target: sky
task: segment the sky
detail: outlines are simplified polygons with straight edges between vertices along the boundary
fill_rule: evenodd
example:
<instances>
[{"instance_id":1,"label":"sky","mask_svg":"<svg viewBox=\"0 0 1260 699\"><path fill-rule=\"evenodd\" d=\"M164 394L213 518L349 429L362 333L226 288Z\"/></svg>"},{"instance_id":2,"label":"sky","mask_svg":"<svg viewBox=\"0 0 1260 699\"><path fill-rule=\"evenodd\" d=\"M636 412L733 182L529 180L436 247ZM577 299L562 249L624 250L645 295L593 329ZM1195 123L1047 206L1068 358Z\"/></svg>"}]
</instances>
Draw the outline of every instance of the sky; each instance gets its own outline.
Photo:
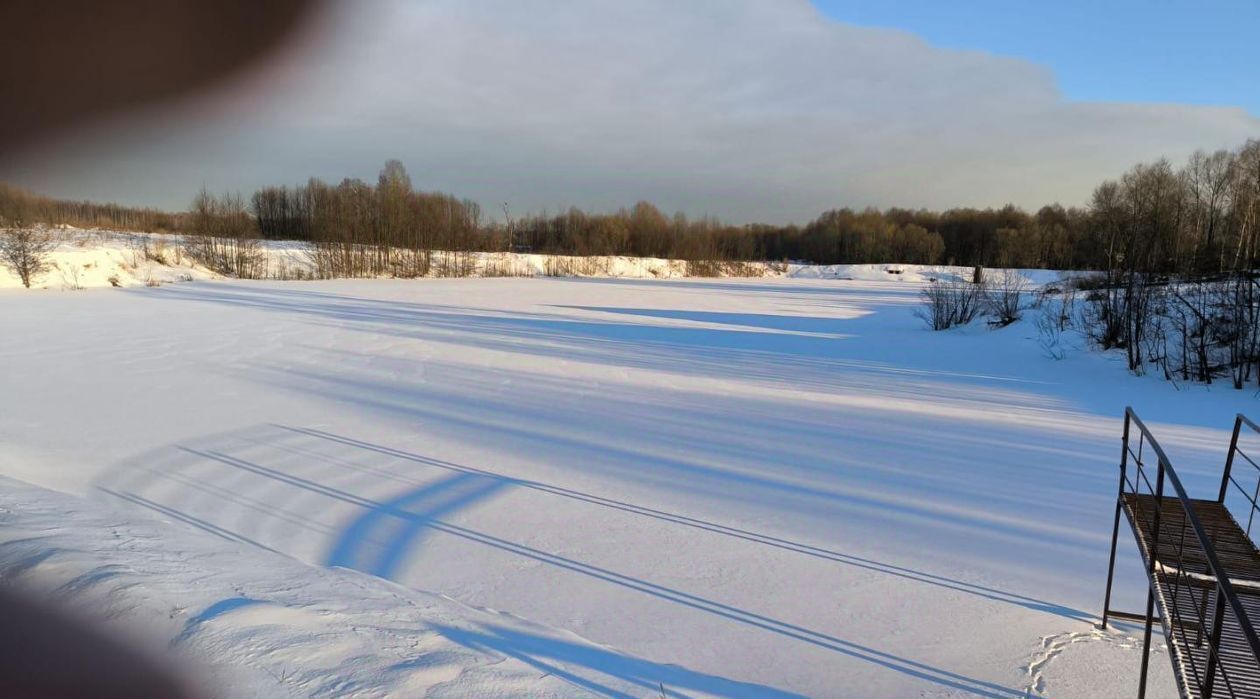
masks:
<instances>
[{"instance_id":1,"label":"sky","mask_svg":"<svg viewBox=\"0 0 1260 699\"><path fill-rule=\"evenodd\" d=\"M417 187L476 199L489 216L579 207L607 211L648 199L667 212L717 216L732 222L803 222L839 206L922 207L1083 204L1098 182L1158 156L1180 161L1196 149L1229 148L1260 136L1260 106L1253 82L1258 50L1246 34L1260 18L1255 0L1185 3L1164 0L1056 3L803 0L363 0L334 5L290 51L244 80L186 103L127 114L0 159L0 179L52 195L183 209L203 184L213 190L248 193L265 184L297 184L314 175L335 183L347 175L372 181L387 158L402 159Z\"/></svg>"},{"instance_id":2,"label":"sky","mask_svg":"<svg viewBox=\"0 0 1260 699\"><path fill-rule=\"evenodd\" d=\"M1066 98L1073 100L1172 103L1242 107L1260 117L1260 91L1256 72L1260 65L1260 2L1251 0L1058 0L1054 2L1013 2L1009 0L974 0L954 2L927 0L818 0L814 2L827 17L868 26L891 27L915 33L936 46L957 49L977 49L1000 55L1017 56L1052 68Z\"/></svg>"}]
</instances>

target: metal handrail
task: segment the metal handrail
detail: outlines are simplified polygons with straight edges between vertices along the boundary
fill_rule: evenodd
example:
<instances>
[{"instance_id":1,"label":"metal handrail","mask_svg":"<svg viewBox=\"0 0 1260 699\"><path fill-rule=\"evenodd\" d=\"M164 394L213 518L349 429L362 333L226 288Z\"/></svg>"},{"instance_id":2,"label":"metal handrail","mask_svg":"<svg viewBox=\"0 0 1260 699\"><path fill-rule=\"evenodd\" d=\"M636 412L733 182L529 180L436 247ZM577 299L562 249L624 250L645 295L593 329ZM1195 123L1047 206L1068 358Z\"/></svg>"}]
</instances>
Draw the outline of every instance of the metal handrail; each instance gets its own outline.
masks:
<instances>
[{"instance_id":1,"label":"metal handrail","mask_svg":"<svg viewBox=\"0 0 1260 699\"><path fill-rule=\"evenodd\" d=\"M1186 491L1166 455L1147 427L1141 421L1131 407L1126 407L1126 413L1140 429L1152 446L1163 463L1165 474L1172 484L1184 508L1193 531L1203 549L1206 559L1218 582L1218 588L1242 623L1243 631L1255 656L1260 659L1260 641L1225 572L1216 554L1214 546L1193 509ZM1239 419L1244 420L1260 433L1260 427L1240 414Z\"/></svg>"},{"instance_id":2,"label":"metal handrail","mask_svg":"<svg viewBox=\"0 0 1260 699\"><path fill-rule=\"evenodd\" d=\"M1236 417L1218 498L1218 502L1224 503L1228 491L1228 487L1231 482L1252 504L1253 508L1260 507L1254 495L1249 495L1236 480L1232 479L1232 473L1235 455L1240 454L1260 473L1260 466L1238 447L1241 429L1245 425L1255 433L1260 435L1260 426L1243 414L1239 413Z\"/></svg>"},{"instance_id":3,"label":"metal handrail","mask_svg":"<svg viewBox=\"0 0 1260 699\"><path fill-rule=\"evenodd\" d=\"M1217 592L1217 601L1212 628L1212 649L1209 655L1205 681L1201 686L1204 696L1210 696L1220 649L1220 634L1226 604L1233 613L1254 657L1260 661L1260 640L1217 555L1213 541L1207 534L1182 483L1165 452L1153 435L1131 407L1126 407L1125 416L1119 499L1123 500L1126 482L1138 493L1138 477L1129 483L1126 473L1129 457L1133 456L1139 474L1153 492L1155 508L1153 515L1152 540L1148 573L1150 588L1146 616L1147 622L1145 646L1149 646L1150 622L1152 618L1158 571L1160 519L1165 498L1164 481L1168 480L1184 512L1182 535L1184 540L1184 524L1188 523L1202 551ZM1223 504L1227 486L1231 481L1233 459L1241 426L1246 424L1260 435L1260 427L1243 415L1238 415L1222 482L1219 502ZM1142 446L1148 443L1156 455L1158 472L1154 489L1145 473L1146 466L1141 457ZM1130 446L1132 424L1139 430L1139 452L1134 454ZM1109 571L1107 596L1104 602L1104 628L1109 607L1112 571ZM1140 695L1144 694L1147 656L1144 652ZM1113 530L1111 565L1114 569L1115 534ZM1117 502L1117 527L1121 503ZM1171 620L1164 617L1165 630Z\"/></svg>"}]
</instances>

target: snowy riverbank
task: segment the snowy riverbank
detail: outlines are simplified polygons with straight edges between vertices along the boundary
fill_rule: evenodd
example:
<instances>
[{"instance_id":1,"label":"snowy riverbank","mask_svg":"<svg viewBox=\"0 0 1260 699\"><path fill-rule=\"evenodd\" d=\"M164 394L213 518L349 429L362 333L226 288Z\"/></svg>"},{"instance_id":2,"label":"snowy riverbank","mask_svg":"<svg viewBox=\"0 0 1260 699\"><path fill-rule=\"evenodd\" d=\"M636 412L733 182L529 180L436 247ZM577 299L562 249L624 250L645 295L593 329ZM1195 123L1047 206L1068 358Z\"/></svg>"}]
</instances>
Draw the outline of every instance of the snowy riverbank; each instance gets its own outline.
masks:
<instances>
[{"instance_id":1,"label":"snowy riverbank","mask_svg":"<svg viewBox=\"0 0 1260 699\"><path fill-rule=\"evenodd\" d=\"M195 262L184 250L183 236L66 229L54 231L59 241L49 256L49 268L33 282L33 288L52 290L76 290L92 288L154 286L174 283L219 279L223 277ZM650 279L677 279L692 275L687 262L682 260L612 256L579 257L520 253L463 253L459 264L442 264L451 253L435 250L430 277L442 276L444 270L459 269L467 277L568 277ZM706 267L706 272L721 277L836 279L916 283L935 278L970 278L972 268L899 264L823 265L754 262ZM293 241L261 241L259 249L266 278L282 280L309 280L316 272L306 244ZM21 281L8 269L0 264L0 290L21 288ZM1022 270L1023 274L1036 283L1057 279L1058 272L1042 270Z\"/></svg>"}]
</instances>

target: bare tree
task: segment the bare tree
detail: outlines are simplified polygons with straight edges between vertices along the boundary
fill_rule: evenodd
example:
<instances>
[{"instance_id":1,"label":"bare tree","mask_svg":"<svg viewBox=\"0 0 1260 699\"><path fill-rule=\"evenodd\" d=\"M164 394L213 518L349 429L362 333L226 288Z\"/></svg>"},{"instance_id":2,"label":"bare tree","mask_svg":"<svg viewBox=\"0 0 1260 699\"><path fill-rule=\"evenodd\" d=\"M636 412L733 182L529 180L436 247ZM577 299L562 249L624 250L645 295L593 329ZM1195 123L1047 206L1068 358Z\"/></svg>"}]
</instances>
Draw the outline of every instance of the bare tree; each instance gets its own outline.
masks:
<instances>
[{"instance_id":1,"label":"bare tree","mask_svg":"<svg viewBox=\"0 0 1260 699\"><path fill-rule=\"evenodd\" d=\"M266 260L258 240L252 233L253 225L241 196L234 194L213 195L203 187L194 200L189 217L191 235L185 240L188 256L217 273L244 279L265 278L267 269Z\"/></svg>"},{"instance_id":2,"label":"bare tree","mask_svg":"<svg viewBox=\"0 0 1260 699\"><path fill-rule=\"evenodd\" d=\"M0 261L19 277L25 287L30 288L32 280L49 268L48 258L55 242L49 231L42 225L31 228L19 226L3 229L0 233Z\"/></svg>"},{"instance_id":3,"label":"bare tree","mask_svg":"<svg viewBox=\"0 0 1260 699\"><path fill-rule=\"evenodd\" d=\"M1039 344L1046 356L1052 359L1061 360L1066 356L1066 349L1063 344L1063 333L1071 326L1073 314L1070 297L1064 296L1059 299L1046 299L1042 304L1041 312L1037 317L1036 322L1039 334Z\"/></svg>"},{"instance_id":4,"label":"bare tree","mask_svg":"<svg viewBox=\"0 0 1260 699\"><path fill-rule=\"evenodd\" d=\"M1223 340L1228 352L1227 360L1234 388L1242 389L1260 360L1260 293L1255 276L1250 273L1238 273L1228 282L1228 291L1232 298L1226 299L1222 305L1228 314Z\"/></svg>"},{"instance_id":5,"label":"bare tree","mask_svg":"<svg viewBox=\"0 0 1260 699\"><path fill-rule=\"evenodd\" d=\"M1227 151L1221 150L1209 155L1200 150L1193 154L1182 172L1190 210L1189 220L1186 226L1189 250L1177 250L1181 257L1190 256L1193 271L1221 271L1226 268L1228 247L1221 244L1230 202L1231 186L1235 179L1236 162L1235 155Z\"/></svg>"}]
</instances>

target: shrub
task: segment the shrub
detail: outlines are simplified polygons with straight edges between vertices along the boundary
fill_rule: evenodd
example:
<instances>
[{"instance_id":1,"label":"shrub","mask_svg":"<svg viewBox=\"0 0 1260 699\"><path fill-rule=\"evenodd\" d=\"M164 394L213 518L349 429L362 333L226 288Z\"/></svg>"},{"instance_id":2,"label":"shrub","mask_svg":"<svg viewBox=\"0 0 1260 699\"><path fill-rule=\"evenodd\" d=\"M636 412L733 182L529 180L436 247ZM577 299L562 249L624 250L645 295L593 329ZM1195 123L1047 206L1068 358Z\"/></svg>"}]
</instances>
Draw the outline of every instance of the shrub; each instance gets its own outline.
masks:
<instances>
[{"instance_id":1,"label":"shrub","mask_svg":"<svg viewBox=\"0 0 1260 699\"><path fill-rule=\"evenodd\" d=\"M0 262L11 269L13 273L19 277L24 287L30 288L32 280L37 277L49 268L49 255L55 244L53 237L42 225L32 228L19 227L0 229Z\"/></svg>"},{"instance_id":2,"label":"shrub","mask_svg":"<svg viewBox=\"0 0 1260 699\"><path fill-rule=\"evenodd\" d=\"M81 280L81 269L76 263L68 262L63 265L52 264L59 271L62 278L62 283L63 289L75 291L84 289Z\"/></svg>"},{"instance_id":3,"label":"shrub","mask_svg":"<svg viewBox=\"0 0 1260 699\"><path fill-rule=\"evenodd\" d=\"M1023 308L1023 298L1029 287L1027 280L1017 272L1010 270L1002 270L991 275L991 279L985 286L985 302L993 318L992 324L1003 327L1021 319Z\"/></svg>"},{"instance_id":4,"label":"shrub","mask_svg":"<svg viewBox=\"0 0 1260 699\"><path fill-rule=\"evenodd\" d=\"M926 285L921 293L923 306L915 312L932 330L944 330L955 326L968 324L980 313L982 306L983 286L964 281L949 281L937 280Z\"/></svg>"}]
</instances>

